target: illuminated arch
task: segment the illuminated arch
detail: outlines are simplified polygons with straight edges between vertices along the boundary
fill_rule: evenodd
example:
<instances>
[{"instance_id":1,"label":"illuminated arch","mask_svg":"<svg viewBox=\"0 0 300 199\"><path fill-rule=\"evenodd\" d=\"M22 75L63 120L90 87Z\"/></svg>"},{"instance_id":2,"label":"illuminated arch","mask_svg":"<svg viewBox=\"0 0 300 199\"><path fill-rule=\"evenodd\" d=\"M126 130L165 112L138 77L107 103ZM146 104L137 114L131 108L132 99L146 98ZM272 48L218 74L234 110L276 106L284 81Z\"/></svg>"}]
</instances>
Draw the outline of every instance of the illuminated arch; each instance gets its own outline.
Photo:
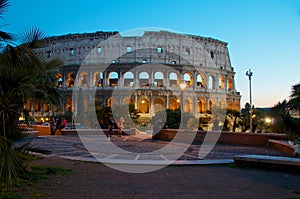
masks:
<instances>
[{"instance_id":1,"label":"illuminated arch","mask_svg":"<svg viewBox=\"0 0 300 199\"><path fill-rule=\"evenodd\" d=\"M74 110L74 108L72 98L68 98L66 101L65 105L65 109L66 111L70 111L73 112Z\"/></svg>"},{"instance_id":2,"label":"illuminated arch","mask_svg":"<svg viewBox=\"0 0 300 199\"><path fill-rule=\"evenodd\" d=\"M231 77L228 77L227 83L228 85L228 90L232 90L233 88L233 82Z\"/></svg>"},{"instance_id":3,"label":"illuminated arch","mask_svg":"<svg viewBox=\"0 0 300 199\"><path fill-rule=\"evenodd\" d=\"M198 101L197 108L198 108L197 112L200 113L205 113L206 109L205 111L205 101L202 99L198 99Z\"/></svg>"},{"instance_id":4,"label":"illuminated arch","mask_svg":"<svg viewBox=\"0 0 300 199\"><path fill-rule=\"evenodd\" d=\"M164 99L160 98L156 98L154 102L154 107L155 105L154 110L156 114L157 112L165 110L165 103Z\"/></svg>"},{"instance_id":5,"label":"illuminated arch","mask_svg":"<svg viewBox=\"0 0 300 199\"><path fill-rule=\"evenodd\" d=\"M146 72L141 72L139 75L139 86L149 86L149 80L150 82L149 74Z\"/></svg>"},{"instance_id":6,"label":"illuminated arch","mask_svg":"<svg viewBox=\"0 0 300 199\"><path fill-rule=\"evenodd\" d=\"M104 83L103 77L103 73L99 72L95 72L93 76L93 85L95 85L97 87L103 86L103 81Z\"/></svg>"},{"instance_id":7,"label":"illuminated arch","mask_svg":"<svg viewBox=\"0 0 300 199\"><path fill-rule=\"evenodd\" d=\"M88 81L89 83L88 79L89 81L88 73L86 72L81 72L79 75L79 79L78 79L79 81L79 85L83 87L88 87Z\"/></svg>"},{"instance_id":8,"label":"illuminated arch","mask_svg":"<svg viewBox=\"0 0 300 199\"><path fill-rule=\"evenodd\" d=\"M131 72L129 71L125 73L124 76L124 86L130 86L130 87L134 86L134 74Z\"/></svg>"},{"instance_id":9,"label":"illuminated arch","mask_svg":"<svg viewBox=\"0 0 300 199\"><path fill-rule=\"evenodd\" d=\"M117 100L115 98L111 97L109 98L108 98L107 102L107 106L113 107L112 106L116 104L117 104Z\"/></svg>"},{"instance_id":10,"label":"illuminated arch","mask_svg":"<svg viewBox=\"0 0 300 199\"><path fill-rule=\"evenodd\" d=\"M202 87L205 87L205 82L204 75L203 74L199 74L196 76L197 86L204 88Z\"/></svg>"},{"instance_id":11,"label":"illuminated arch","mask_svg":"<svg viewBox=\"0 0 300 199\"><path fill-rule=\"evenodd\" d=\"M60 73L56 75L56 81L57 79L56 85L61 88L63 85L63 75Z\"/></svg>"},{"instance_id":12,"label":"illuminated arch","mask_svg":"<svg viewBox=\"0 0 300 199\"><path fill-rule=\"evenodd\" d=\"M183 105L184 105L183 109L185 113L186 112L192 113L193 109L192 105L193 105L192 101L189 99L185 99Z\"/></svg>"},{"instance_id":13,"label":"illuminated arch","mask_svg":"<svg viewBox=\"0 0 300 199\"><path fill-rule=\"evenodd\" d=\"M180 100L178 98L174 97L175 98L171 98L170 101L170 107L168 107L172 110L175 110L180 108Z\"/></svg>"},{"instance_id":14,"label":"illuminated arch","mask_svg":"<svg viewBox=\"0 0 300 199\"><path fill-rule=\"evenodd\" d=\"M224 89L225 87L225 78L223 74L221 77L220 75L219 82L219 87L220 89Z\"/></svg>"},{"instance_id":15,"label":"illuminated arch","mask_svg":"<svg viewBox=\"0 0 300 199\"><path fill-rule=\"evenodd\" d=\"M184 74L184 80L188 87L192 86L193 85L193 81L192 74L187 72L187 73Z\"/></svg>"},{"instance_id":16,"label":"illuminated arch","mask_svg":"<svg viewBox=\"0 0 300 199\"><path fill-rule=\"evenodd\" d=\"M176 73L172 72L169 74L169 85L172 87L174 87L178 85L178 77Z\"/></svg>"},{"instance_id":17,"label":"illuminated arch","mask_svg":"<svg viewBox=\"0 0 300 199\"><path fill-rule=\"evenodd\" d=\"M74 73L73 72L69 72L67 75L66 84L67 87L74 87L75 77Z\"/></svg>"},{"instance_id":18,"label":"illuminated arch","mask_svg":"<svg viewBox=\"0 0 300 199\"><path fill-rule=\"evenodd\" d=\"M154 75L154 86L160 87L164 85L164 80L163 73L161 72L155 72Z\"/></svg>"},{"instance_id":19,"label":"illuminated arch","mask_svg":"<svg viewBox=\"0 0 300 199\"><path fill-rule=\"evenodd\" d=\"M227 105L227 109L232 110L233 110L233 101L232 100L228 100Z\"/></svg>"},{"instance_id":20,"label":"illuminated arch","mask_svg":"<svg viewBox=\"0 0 300 199\"><path fill-rule=\"evenodd\" d=\"M149 113L150 104L148 99L144 98L143 98L139 100L138 103L138 109L139 113Z\"/></svg>"},{"instance_id":21,"label":"illuminated arch","mask_svg":"<svg viewBox=\"0 0 300 199\"><path fill-rule=\"evenodd\" d=\"M240 105L239 101L235 101L235 109L236 111L240 111Z\"/></svg>"},{"instance_id":22,"label":"illuminated arch","mask_svg":"<svg viewBox=\"0 0 300 199\"><path fill-rule=\"evenodd\" d=\"M110 86L114 87L118 85L119 74L117 72L113 71L109 73L108 76L108 80L109 86Z\"/></svg>"}]
</instances>

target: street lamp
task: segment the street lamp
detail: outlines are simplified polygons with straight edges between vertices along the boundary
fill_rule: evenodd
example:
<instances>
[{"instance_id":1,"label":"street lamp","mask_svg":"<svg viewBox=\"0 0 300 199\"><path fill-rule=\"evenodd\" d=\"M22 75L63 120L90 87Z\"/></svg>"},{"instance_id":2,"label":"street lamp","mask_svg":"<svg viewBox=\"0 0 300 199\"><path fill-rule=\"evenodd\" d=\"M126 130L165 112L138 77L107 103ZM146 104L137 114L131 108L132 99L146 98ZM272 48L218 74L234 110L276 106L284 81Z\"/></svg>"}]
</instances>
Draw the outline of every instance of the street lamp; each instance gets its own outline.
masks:
<instances>
[{"instance_id":1,"label":"street lamp","mask_svg":"<svg viewBox=\"0 0 300 199\"><path fill-rule=\"evenodd\" d=\"M252 73L250 68L246 73L246 77L247 75L249 79L249 85L250 101L250 108L249 112L250 122L250 132L252 132L252 110L253 112L252 107L252 93L251 89L252 91L251 86L251 78L253 75L253 71Z\"/></svg>"},{"instance_id":2,"label":"street lamp","mask_svg":"<svg viewBox=\"0 0 300 199\"><path fill-rule=\"evenodd\" d=\"M179 84L181 91L181 107L184 111L184 103L183 100L184 102L183 96L183 92L186 88L186 86L187 86L185 82L183 82Z\"/></svg>"},{"instance_id":3,"label":"street lamp","mask_svg":"<svg viewBox=\"0 0 300 199\"><path fill-rule=\"evenodd\" d=\"M184 82L183 82L179 84L179 86L181 90L181 101L180 99L181 103L181 123L183 126L183 119L184 105L184 99L183 92L186 88L187 84Z\"/></svg>"}]
</instances>

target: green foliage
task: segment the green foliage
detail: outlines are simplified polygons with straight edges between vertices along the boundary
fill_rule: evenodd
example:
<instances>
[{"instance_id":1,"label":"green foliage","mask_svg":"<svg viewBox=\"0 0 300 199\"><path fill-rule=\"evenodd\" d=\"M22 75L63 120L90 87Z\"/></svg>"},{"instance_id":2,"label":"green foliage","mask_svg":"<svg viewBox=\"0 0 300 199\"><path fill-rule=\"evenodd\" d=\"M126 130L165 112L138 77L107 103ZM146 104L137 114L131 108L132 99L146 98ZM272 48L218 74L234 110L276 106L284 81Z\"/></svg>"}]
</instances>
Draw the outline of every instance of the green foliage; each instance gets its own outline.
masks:
<instances>
[{"instance_id":1,"label":"green foliage","mask_svg":"<svg viewBox=\"0 0 300 199\"><path fill-rule=\"evenodd\" d=\"M12 46L8 44L4 50L0 55L0 129L3 136L7 129L17 125L18 118L22 114L24 103L28 100L38 102L42 102L54 104L59 104L59 99L61 96L55 84L55 72L54 68L62 63L56 59L50 62L46 62L40 58L38 54L35 53L34 49L36 45L36 40L44 39L38 37L44 34L38 34L38 28L33 31L36 34L26 40L26 43L16 46ZM25 111L23 115L29 115Z\"/></svg>"},{"instance_id":2,"label":"green foliage","mask_svg":"<svg viewBox=\"0 0 300 199\"><path fill-rule=\"evenodd\" d=\"M21 174L19 180L20 181L19 186L16 188L11 188L0 190L0 198L14 199L18 198L22 198L20 194L16 193L21 189L19 188L24 189L24 184L25 186L29 185L31 186L37 184L35 183L40 183L47 178L52 175L69 175L71 172L71 170L58 167L48 166L31 166L30 168L26 170L27 171ZM33 193L30 193L30 198L41 198L43 195L40 193L35 193L37 192Z\"/></svg>"},{"instance_id":3,"label":"green foliage","mask_svg":"<svg viewBox=\"0 0 300 199\"><path fill-rule=\"evenodd\" d=\"M112 108L112 113L115 120L118 121L122 116L125 120L125 122L124 124L125 128L135 128L136 126L137 119L139 118L138 111L134 108L134 104L114 104Z\"/></svg>"},{"instance_id":4,"label":"green foliage","mask_svg":"<svg viewBox=\"0 0 300 199\"><path fill-rule=\"evenodd\" d=\"M154 117L151 118L151 122L153 126L154 125L159 122L158 121L166 118L166 121L168 128L177 129L181 128L193 130L198 128L198 123L195 118L191 113L185 112L183 113L182 118L181 117L181 110L179 109L174 110L168 109L167 110L156 113ZM181 119L183 120L182 122L182 126L180 126L181 122ZM165 123L164 121L163 124Z\"/></svg>"},{"instance_id":5,"label":"green foliage","mask_svg":"<svg viewBox=\"0 0 300 199\"><path fill-rule=\"evenodd\" d=\"M14 183L17 183L19 176L25 172L26 172L27 166L26 162L31 159L31 155L30 157L26 152L29 147L29 143L26 143L22 145L17 147L13 147L11 141L7 139L3 136L0 136L0 174L1 178L0 181L1 185L0 187L1 189L5 189L13 186Z\"/></svg>"}]
</instances>

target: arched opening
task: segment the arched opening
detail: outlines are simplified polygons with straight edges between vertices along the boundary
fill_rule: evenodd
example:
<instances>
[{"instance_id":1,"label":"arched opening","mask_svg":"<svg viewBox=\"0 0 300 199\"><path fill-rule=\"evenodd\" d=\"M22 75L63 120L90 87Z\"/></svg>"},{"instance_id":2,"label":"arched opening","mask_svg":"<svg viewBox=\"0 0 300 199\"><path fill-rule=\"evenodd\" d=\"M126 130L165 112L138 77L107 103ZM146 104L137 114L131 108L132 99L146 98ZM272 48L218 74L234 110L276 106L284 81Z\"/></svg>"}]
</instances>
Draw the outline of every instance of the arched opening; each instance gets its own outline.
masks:
<instances>
[{"instance_id":1,"label":"arched opening","mask_svg":"<svg viewBox=\"0 0 300 199\"><path fill-rule=\"evenodd\" d=\"M233 88L233 82L231 77L228 77L227 83L228 81L227 85L228 83L228 90L232 90Z\"/></svg>"},{"instance_id":2,"label":"arched opening","mask_svg":"<svg viewBox=\"0 0 300 199\"><path fill-rule=\"evenodd\" d=\"M30 112L31 112L31 106L32 108L31 104L32 105L30 101L28 99L26 102L25 109Z\"/></svg>"},{"instance_id":3,"label":"arched opening","mask_svg":"<svg viewBox=\"0 0 300 199\"><path fill-rule=\"evenodd\" d=\"M139 100L138 105L138 109L139 113L149 113L149 107L150 103L149 105L149 100L145 98L143 98Z\"/></svg>"},{"instance_id":4,"label":"arched opening","mask_svg":"<svg viewBox=\"0 0 300 199\"><path fill-rule=\"evenodd\" d=\"M134 74L133 73L129 71L128 73L127 71L124 75L124 86L133 87L134 85Z\"/></svg>"},{"instance_id":5,"label":"arched opening","mask_svg":"<svg viewBox=\"0 0 300 199\"><path fill-rule=\"evenodd\" d=\"M224 89L225 87L225 78L222 74L222 76L220 76L219 81L219 87L220 89Z\"/></svg>"},{"instance_id":6,"label":"arched opening","mask_svg":"<svg viewBox=\"0 0 300 199\"><path fill-rule=\"evenodd\" d=\"M191 101L192 100L186 99L184 101L184 107L183 108L184 112L187 112L192 113L193 108L192 105L193 105Z\"/></svg>"},{"instance_id":7,"label":"arched opening","mask_svg":"<svg viewBox=\"0 0 300 199\"><path fill-rule=\"evenodd\" d=\"M196 77L197 85L198 87L202 87L203 89L204 85L204 75L202 74L198 74Z\"/></svg>"},{"instance_id":8,"label":"arched opening","mask_svg":"<svg viewBox=\"0 0 300 199\"><path fill-rule=\"evenodd\" d=\"M43 106L43 111L46 112L50 112L51 111L51 107L50 104L46 103L44 103Z\"/></svg>"},{"instance_id":9,"label":"arched opening","mask_svg":"<svg viewBox=\"0 0 300 199\"><path fill-rule=\"evenodd\" d=\"M235 109L236 111L240 111L240 105L239 101L236 101L235 104Z\"/></svg>"},{"instance_id":10,"label":"arched opening","mask_svg":"<svg viewBox=\"0 0 300 199\"><path fill-rule=\"evenodd\" d=\"M214 89L214 78L210 75L208 78L208 89Z\"/></svg>"},{"instance_id":11,"label":"arched opening","mask_svg":"<svg viewBox=\"0 0 300 199\"><path fill-rule=\"evenodd\" d=\"M225 101L223 100L222 99L219 103L219 107L223 109L225 108Z\"/></svg>"},{"instance_id":12,"label":"arched opening","mask_svg":"<svg viewBox=\"0 0 300 199\"><path fill-rule=\"evenodd\" d=\"M149 80L150 82L149 75L147 72L141 72L139 75L139 86L143 87L148 86L149 86Z\"/></svg>"},{"instance_id":13,"label":"arched opening","mask_svg":"<svg viewBox=\"0 0 300 199\"><path fill-rule=\"evenodd\" d=\"M180 108L180 100L177 98L173 98L171 99L170 100L170 107L168 107L172 110L175 110Z\"/></svg>"},{"instance_id":14,"label":"arched opening","mask_svg":"<svg viewBox=\"0 0 300 199\"><path fill-rule=\"evenodd\" d=\"M232 100L228 100L227 105L227 109L232 110L233 110L233 101Z\"/></svg>"},{"instance_id":15,"label":"arched opening","mask_svg":"<svg viewBox=\"0 0 300 199\"><path fill-rule=\"evenodd\" d=\"M103 86L103 81L104 83L103 77L103 73L99 72L95 72L93 78L93 85L97 86L95 87L99 87Z\"/></svg>"},{"instance_id":16,"label":"arched opening","mask_svg":"<svg viewBox=\"0 0 300 199\"><path fill-rule=\"evenodd\" d=\"M189 73L185 73L184 76L184 81L187 85L188 87L192 86L193 82L192 75Z\"/></svg>"},{"instance_id":17,"label":"arched opening","mask_svg":"<svg viewBox=\"0 0 300 199\"><path fill-rule=\"evenodd\" d=\"M117 103L117 100L114 98L112 97L108 99L107 102L107 106L113 107L112 106Z\"/></svg>"},{"instance_id":18,"label":"arched opening","mask_svg":"<svg viewBox=\"0 0 300 199\"><path fill-rule=\"evenodd\" d=\"M165 103L163 99L161 98L156 98L154 103L155 105L155 107L154 110L156 114L157 112L165 110Z\"/></svg>"},{"instance_id":19,"label":"arched opening","mask_svg":"<svg viewBox=\"0 0 300 199\"><path fill-rule=\"evenodd\" d=\"M66 101L65 108L66 111L70 111L73 112L74 111L73 106L72 98L68 98Z\"/></svg>"},{"instance_id":20,"label":"arched opening","mask_svg":"<svg viewBox=\"0 0 300 199\"><path fill-rule=\"evenodd\" d=\"M177 74L173 72L169 74L169 84L171 87L175 87L178 86L178 82L177 84L178 79Z\"/></svg>"},{"instance_id":21,"label":"arched opening","mask_svg":"<svg viewBox=\"0 0 300 199\"><path fill-rule=\"evenodd\" d=\"M208 110L212 111L213 107L213 103L210 99L209 104Z\"/></svg>"},{"instance_id":22,"label":"arched opening","mask_svg":"<svg viewBox=\"0 0 300 199\"><path fill-rule=\"evenodd\" d=\"M83 87L88 87L88 73L86 72L82 72L81 74L80 72L79 79L79 84Z\"/></svg>"},{"instance_id":23,"label":"arched opening","mask_svg":"<svg viewBox=\"0 0 300 199\"><path fill-rule=\"evenodd\" d=\"M108 80L109 86L114 87L118 85L119 74L116 72L110 72L108 76L109 77Z\"/></svg>"},{"instance_id":24,"label":"arched opening","mask_svg":"<svg viewBox=\"0 0 300 199\"><path fill-rule=\"evenodd\" d=\"M128 104L126 105L133 104L133 100L129 98L125 98L124 100L123 98L123 104Z\"/></svg>"},{"instance_id":25,"label":"arched opening","mask_svg":"<svg viewBox=\"0 0 300 199\"><path fill-rule=\"evenodd\" d=\"M74 73L73 72L69 72L67 75L66 84L67 87L74 87L75 77Z\"/></svg>"},{"instance_id":26,"label":"arched opening","mask_svg":"<svg viewBox=\"0 0 300 199\"><path fill-rule=\"evenodd\" d=\"M198 111L196 112L201 113L205 113L205 101L202 99L198 99L198 104L197 108L198 106Z\"/></svg>"},{"instance_id":27,"label":"arched opening","mask_svg":"<svg viewBox=\"0 0 300 199\"><path fill-rule=\"evenodd\" d=\"M57 74L56 77L57 82L57 86L60 88L62 88L63 84L63 75L61 74Z\"/></svg>"},{"instance_id":28,"label":"arched opening","mask_svg":"<svg viewBox=\"0 0 300 199\"><path fill-rule=\"evenodd\" d=\"M163 74L162 72L156 72L154 75L154 86L158 87L162 87L164 85L164 81Z\"/></svg>"}]
</instances>

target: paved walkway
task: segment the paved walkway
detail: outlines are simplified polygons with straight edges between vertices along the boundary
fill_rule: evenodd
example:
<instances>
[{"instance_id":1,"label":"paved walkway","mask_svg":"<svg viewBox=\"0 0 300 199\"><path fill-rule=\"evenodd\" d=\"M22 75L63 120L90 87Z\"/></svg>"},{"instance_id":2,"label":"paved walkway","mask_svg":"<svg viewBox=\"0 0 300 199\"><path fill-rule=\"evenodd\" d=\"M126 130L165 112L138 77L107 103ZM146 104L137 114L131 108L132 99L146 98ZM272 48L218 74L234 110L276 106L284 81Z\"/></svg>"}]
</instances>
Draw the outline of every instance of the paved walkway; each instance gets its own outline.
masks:
<instances>
[{"instance_id":1,"label":"paved walkway","mask_svg":"<svg viewBox=\"0 0 300 199\"><path fill-rule=\"evenodd\" d=\"M203 145L199 144L188 145L184 144L158 141L153 141L149 135L133 136L124 136L120 137L114 136L109 140L104 136L100 136L90 135L79 138L79 136L72 135L64 136L60 135L58 136L45 136L26 138L26 140L30 140L33 147L51 151L53 155L75 160L108 162L132 164L170 164L170 163L179 165L194 164L216 164L233 163L233 156L244 155L262 155L289 156L285 153L271 148L263 147L240 146L227 144L216 144L213 148L205 157L199 157L199 151Z\"/></svg>"}]
</instances>

